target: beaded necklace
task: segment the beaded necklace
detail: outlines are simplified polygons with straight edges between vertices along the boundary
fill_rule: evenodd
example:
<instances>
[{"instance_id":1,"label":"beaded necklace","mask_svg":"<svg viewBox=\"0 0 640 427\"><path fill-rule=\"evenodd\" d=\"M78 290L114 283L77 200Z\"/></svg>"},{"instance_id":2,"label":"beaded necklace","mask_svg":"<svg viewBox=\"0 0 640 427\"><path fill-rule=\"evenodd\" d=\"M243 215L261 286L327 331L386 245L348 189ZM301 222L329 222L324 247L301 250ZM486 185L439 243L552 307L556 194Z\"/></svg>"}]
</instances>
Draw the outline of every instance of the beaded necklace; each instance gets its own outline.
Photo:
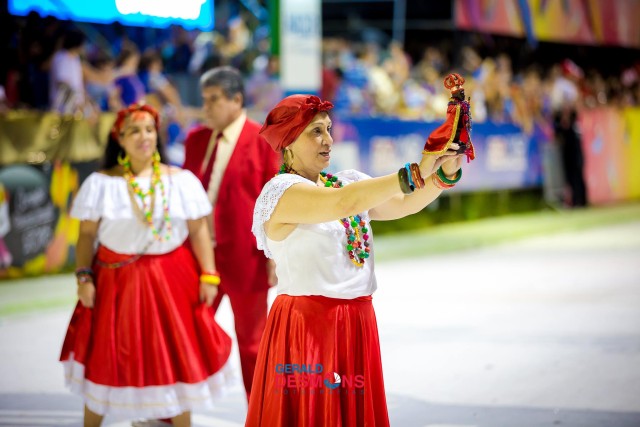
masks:
<instances>
[{"instance_id":1,"label":"beaded necklace","mask_svg":"<svg viewBox=\"0 0 640 427\"><path fill-rule=\"evenodd\" d=\"M366 259L370 257L370 245L368 231L365 221L358 215L341 218L339 221L345 229L345 233L347 237L345 248L350 259L353 264L358 267L363 267ZM344 184L335 176L324 171L320 173L320 179L323 183L325 187L342 188ZM279 174L288 173L297 173L294 170L283 165L279 170Z\"/></svg>"},{"instance_id":2,"label":"beaded necklace","mask_svg":"<svg viewBox=\"0 0 640 427\"><path fill-rule=\"evenodd\" d=\"M338 220L344 226L347 239L345 247L352 263L358 267L362 267L365 263L365 259L369 257L370 249L368 230L366 223L359 215L355 215ZM320 179L324 184L325 187L340 188L344 187L342 181L338 180L336 176L325 172L320 172Z\"/></svg>"},{"instance_id":3,"label":"beaded necklace","mask_svg":"<svg viewBox=\"0 0 640 427\"><path fill-rule=\"evenodd\" d=\"M158 152L153 154L152 167L152 171L151 183L148 191L142 190L136 181L131 169L131 165L130 160L123 162L124 176L128 183L130 190L139 197L142 203L142 214L143 220L151 230L155 240L160 241L164 240L167 241L171 238L171 222L169 214L168 199L165 190L164 184L161 178L160 165L160 157ZM165 231L164 236L160 232L162 225L158 230L153 220L153 213L155 205L156 187L159 187L162 199L163 215L163 224ZM151 202L147 205L147 199ZM138 206L134 203L134 209Z\"/></svg>"}]
</instances>

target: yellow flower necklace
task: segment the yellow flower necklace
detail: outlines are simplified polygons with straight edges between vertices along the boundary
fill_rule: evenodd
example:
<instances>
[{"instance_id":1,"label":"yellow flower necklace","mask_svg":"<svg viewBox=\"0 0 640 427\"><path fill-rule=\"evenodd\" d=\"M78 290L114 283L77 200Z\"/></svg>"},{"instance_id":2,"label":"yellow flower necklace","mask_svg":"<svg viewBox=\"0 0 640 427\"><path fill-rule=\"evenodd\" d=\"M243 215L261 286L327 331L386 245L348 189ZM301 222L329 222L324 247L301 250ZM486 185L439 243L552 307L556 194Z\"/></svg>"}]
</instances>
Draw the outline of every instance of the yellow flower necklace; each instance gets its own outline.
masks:
<instances>
[{"instance_id":1,"label":"yellow flower necklace","mask_svg":"<svg viewBox=\"0 0 640 427\"><path fill-rule=\"evenodd\" d=\"M169 214L168 199L165 190L164 184L161 178L160 165L160 154L156 151L153 156L152 165L152 172L151 183L148 191L142 190L136 181L135 176L131 170L131 164L128 155L121 163L124 169L124 177L127 181L130 189L133 193L139 197L142 203L142 219L151 230L155 240L160 241L164 240L167 241L171 238L171 222ZM159 229L156 227L153 220L153 213L155 205L156 187L159 187L160 193L162 198L163 214L163 222ZM134 209L138 207L133 197ZM159 232L164 228L164 236ZM146 202L149 198L149 203Z\"/></svg>"}]
</instances>

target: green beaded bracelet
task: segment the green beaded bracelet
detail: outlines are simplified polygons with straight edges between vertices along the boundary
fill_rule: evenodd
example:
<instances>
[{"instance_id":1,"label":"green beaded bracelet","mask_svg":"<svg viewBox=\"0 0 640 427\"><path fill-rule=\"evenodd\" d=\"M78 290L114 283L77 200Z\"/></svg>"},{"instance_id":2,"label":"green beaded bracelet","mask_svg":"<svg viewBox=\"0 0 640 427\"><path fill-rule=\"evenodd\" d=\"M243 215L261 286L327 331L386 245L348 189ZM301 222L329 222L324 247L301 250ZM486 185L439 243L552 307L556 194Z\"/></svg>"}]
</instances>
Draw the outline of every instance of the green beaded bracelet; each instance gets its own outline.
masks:
<instances>
[{"instance_id":1,"label":"green beaded bracelet","mask_svg":"<svg viewBox=\"0 0 640 427\"><path fill-rule=\"evenodd\" d=\"M462 175L462 169L459 169L456 174L456 175L457 176L452 179L447 178L446 174L444 172L440 166L439 168L436 173L437 173L438 177L446 184L450 185L454 185L461 179Z\"/></svg>"}]
</instances>

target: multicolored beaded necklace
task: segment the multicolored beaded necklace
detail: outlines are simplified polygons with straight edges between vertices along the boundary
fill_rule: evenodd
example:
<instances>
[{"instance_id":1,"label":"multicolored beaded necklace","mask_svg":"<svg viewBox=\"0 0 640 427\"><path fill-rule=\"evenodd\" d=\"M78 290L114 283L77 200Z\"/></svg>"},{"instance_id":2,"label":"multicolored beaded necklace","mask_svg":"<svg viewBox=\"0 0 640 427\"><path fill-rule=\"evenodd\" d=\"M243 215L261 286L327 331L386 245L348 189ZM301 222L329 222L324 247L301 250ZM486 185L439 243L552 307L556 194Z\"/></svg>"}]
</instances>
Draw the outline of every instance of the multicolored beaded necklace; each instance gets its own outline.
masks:
<instances>
[{"instance_id":1,"label":"multicolored beaded necklace","mask_svg":"<svg viewBox=\"0 0 640 427\"><path fill-rule=\"evenodd\" d=\"M344 227L347 240L345 247L348 255L352 263L358 267L363 267L366 259L370 257L370 245L368 231L366 222L358 215L341 218L339 221ZM335 176L324 171L320 173L320 180L323 182L325 187L342 188L344 184ZM279 174L288 173L298 173L284 165L279 169Z\"/></svg>"},{"instance_id":2,"label":"multicolored beaded necklace","mask_svg":"<svg viewBox=\"0 0 640 427\"><path fill-rule=\"evenodd\" d=\"M161 178L160 165L160 157L158 152L153 154L152 167L152 171L151 183L148 191L143 191L135 180L135 177L131 170L131 164L129 159L122 163L124 170L124 177L127 181L130 189L139 197L142 203L142 212L143 220L151 230L155 240L160 241L168 241L171 236L171 222L169 214L168 199L165 190L164 184ZM153 213L155 205L156 187L159 187L162 199L163 215L163 227L157 228L153 220ZM164 227L164 235L159 232ZM151 199L148 205L147 199Z\"/></svg>"}]
</instances>

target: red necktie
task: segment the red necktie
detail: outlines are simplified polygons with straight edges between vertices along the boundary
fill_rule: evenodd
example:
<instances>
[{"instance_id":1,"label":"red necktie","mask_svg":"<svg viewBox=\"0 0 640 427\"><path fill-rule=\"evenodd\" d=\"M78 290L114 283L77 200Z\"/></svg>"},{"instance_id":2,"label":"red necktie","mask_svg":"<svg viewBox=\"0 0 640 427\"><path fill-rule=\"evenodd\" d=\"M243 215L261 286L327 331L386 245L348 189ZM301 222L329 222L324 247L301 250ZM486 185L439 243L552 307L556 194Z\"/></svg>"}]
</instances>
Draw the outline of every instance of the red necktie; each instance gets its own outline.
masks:
<instances>
[{"instance_id":1,"label":"red necktie","mask_svg":"<svg viewBox=\"0 0 640 427\"><path fill-rule=\"evenodd\" d=\"M202 183L205 191L208 191L209 184L210 182L212 171L215 160L217 150L220 139L223 137L223 133L219 132L216 137L213 150L211 154L210 158L204 173L202 177Z\"/></svg>"}]
</instances>

